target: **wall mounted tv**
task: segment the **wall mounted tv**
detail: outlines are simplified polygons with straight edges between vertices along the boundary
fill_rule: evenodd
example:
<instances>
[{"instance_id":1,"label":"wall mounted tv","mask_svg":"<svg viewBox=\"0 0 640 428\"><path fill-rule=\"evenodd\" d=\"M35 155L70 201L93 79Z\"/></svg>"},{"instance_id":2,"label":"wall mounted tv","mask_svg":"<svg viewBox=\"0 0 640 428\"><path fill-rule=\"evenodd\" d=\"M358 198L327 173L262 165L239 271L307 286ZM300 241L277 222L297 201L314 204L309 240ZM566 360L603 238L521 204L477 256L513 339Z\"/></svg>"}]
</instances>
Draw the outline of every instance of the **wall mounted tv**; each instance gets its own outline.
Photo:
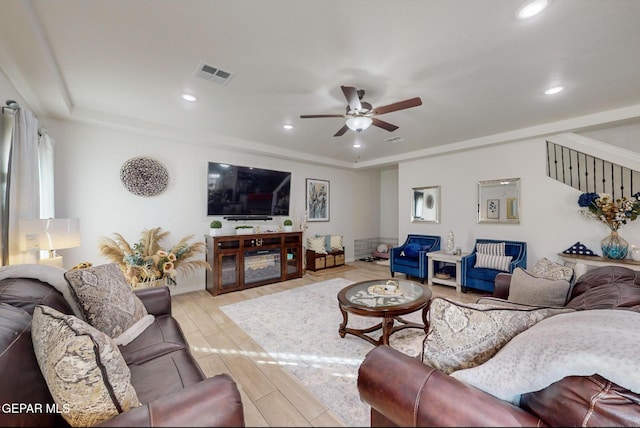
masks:
<instances>
[{"instance_id":1,"label":"wall mounted tv","mask_svg":"<svg viewBox=\"0 0 640 428\"><path fill-rule=\"evenodd\" d=\"M219 163L208 162L207 199L207 215L214 216L224 216L230 219L264 219L269 216L289 216L291 172L278 171Z\"/></svg>"}]
</instances>

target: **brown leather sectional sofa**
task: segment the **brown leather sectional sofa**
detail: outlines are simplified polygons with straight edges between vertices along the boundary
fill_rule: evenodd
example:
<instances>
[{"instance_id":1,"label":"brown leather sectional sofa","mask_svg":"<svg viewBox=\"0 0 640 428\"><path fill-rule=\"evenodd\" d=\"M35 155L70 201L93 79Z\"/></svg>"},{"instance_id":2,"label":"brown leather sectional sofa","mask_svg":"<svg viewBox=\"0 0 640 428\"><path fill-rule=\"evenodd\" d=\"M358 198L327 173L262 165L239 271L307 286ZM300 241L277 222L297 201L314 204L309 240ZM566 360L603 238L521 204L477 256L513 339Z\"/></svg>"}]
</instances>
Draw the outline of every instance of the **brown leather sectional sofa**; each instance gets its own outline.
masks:
<instances>
[{"instance_id":1,"label":"brown leather sectional sofa","mask_svg":"<svg viewBox=\"0 0 640 428\"><path fill-rule=\"evenodd\" d=\"M409 426L640 426L640 396L607 380L599 375L566 377L542 390L522 395L519 408L434 369L421 362L419 358L410 357L386 346L378 346L369 353L359 369L358 387L362 400L371 405L371 427ZM640 311L640 273L624 267L608 266L588 271L577 280L572 290L570 299L566 306L579 310L614 309ZM501 274L496 278L495 297L507 298L511 274Z\"/></svg>"},{"instance_id":2,"label":"brown leather sectional sofa","mask_svg":"<svg viewBox=\"0 0 640 428\"><path fill-rule=\"evenodd\" d=\"M149 313L155 316L155 322L133 341L120 349L131 372L131 382L142 405L104 422L100 426L244 426L243 408L239 391L233 379L225 373L207 379L190 351L180 326L171 314L171 297L167 287L136 290ZM0 426L68 426L67 422L55 411L54 403L36 360L31 339L31 320L34 308L38 304L46 305L66 314L74 313L60 293L48 284L35 279L19 278L0 279Z\"/></svg>"}]
</instances>

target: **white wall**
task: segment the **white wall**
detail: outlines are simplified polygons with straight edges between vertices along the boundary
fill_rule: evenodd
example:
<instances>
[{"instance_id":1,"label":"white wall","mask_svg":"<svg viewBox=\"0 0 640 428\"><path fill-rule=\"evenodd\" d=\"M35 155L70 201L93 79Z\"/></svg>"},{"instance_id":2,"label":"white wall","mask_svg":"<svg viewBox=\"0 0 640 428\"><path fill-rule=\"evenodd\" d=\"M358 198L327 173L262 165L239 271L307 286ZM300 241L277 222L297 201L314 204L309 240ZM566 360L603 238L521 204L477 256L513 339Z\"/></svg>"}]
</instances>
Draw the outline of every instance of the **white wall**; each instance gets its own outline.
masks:
<instances>
[{"instance_id":1,"label":"white wall","mask_svg":"<svg viewBox=\"0 0 640 428\"><path fill-rule=\"evenodd\" d=\"M379 232L377 236L385 238L398 238L398 211L396 205L392 201L398 201L398 167L384 170L380 172L380 198L379 205L380 227Z\"/></svg>"},{"instance_id":2,"label":"white wall","mask_svg":"<svg viewBox=\"0 0 640 428\"><path fill-rule=\"evenodd\" d=\"M215 218L206 216L206 189L208 161L224 162L292 172L291 219L303 218L305 199L305 178L325 179L330 181L330 222L310 222L305 236L320 234L343 234L346 246L346 260L353 260L353 242L355 238L377 236L379 229L379 173L375 171L352 171L236 152L225 151L201 145L193 145L87 124L47 120L45 124L49 133L56 141L55 157L56 171L56 216L81 218L82 247L59 251L64 257L66 268L86 260L98 265L110 261L99 254L97 247L100 237L120 233L131 243L137 241L143 229L159 227L171 232L166 242L168 247L184 236L195 234L194 240L201 240L209 231L209 222ZM169 171L170 179L167 189L156 197L141 197L128 192L121 183L119 174L121 166L126 160L139 156L150 156L163 163ZM204 289L204 270L186 278L179 278L176 293ZM282 225L283 218L275 218L271 223ZM229 229L237 224L223 221Z\"/></svg>"},{"instance_id":3,"label":"white wall","mask_svg":"<svg viewBox=\"0 0 640 428\"><path fill-rule=\"evenodd\" d=\"M580 216L577 201L581 192L546 176L546 147L544 139L529 140L401 163L399 167L399 188L398 209L400 242L404 241L409 233L440 235L444 243L450 230L454 232L456 244L467 252L471 250L476 238L487 238L520 240L528 242L528 265L533 266L542 256L557 261L557 254L579 241L600 255L600 240L609 234L609 229L601 222ZM513 178L521 178L520 224L477 224L477 181ZM409 218L411 187L441 185L441 220L440 224L422 223L411 223ZM640 245L640 220L623 226L619 234L631 244ZM627 160L625 166L640 171L640 163ZM607 159L615 162L623 159Z\"/></svg>"}]
</instances>

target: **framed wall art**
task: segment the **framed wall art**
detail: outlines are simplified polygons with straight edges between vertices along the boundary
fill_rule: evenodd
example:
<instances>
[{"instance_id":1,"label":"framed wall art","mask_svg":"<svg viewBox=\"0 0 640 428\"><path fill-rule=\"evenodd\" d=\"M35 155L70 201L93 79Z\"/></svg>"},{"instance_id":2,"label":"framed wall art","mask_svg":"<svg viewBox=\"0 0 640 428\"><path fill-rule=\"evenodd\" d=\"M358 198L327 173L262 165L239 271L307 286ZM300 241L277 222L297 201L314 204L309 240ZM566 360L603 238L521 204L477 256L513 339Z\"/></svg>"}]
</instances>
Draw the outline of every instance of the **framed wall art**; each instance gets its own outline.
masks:
<instances>
[{"instance_id":1,"label":"framed wall art","mask_svg":"<svg viewBox=\"0 0 640 428\"><path fill-rule=\"evenodd\" d=\"M487 218L490 219L499 219L500 217L500 200L498 199L488 199L487 202Z\"/></svg>"},{"instance_id":2,"label":"framed wall art","mask_svg":"<svg viewBox=\"0 0 640 428\"><path fill-rule=\"evenodd\" d=\"M307 220L310 222L314 222L329 221L330 213L330 182L327 180L312 179L308 178L306 180L306 202Z\"/></svg>"}]
</instances>

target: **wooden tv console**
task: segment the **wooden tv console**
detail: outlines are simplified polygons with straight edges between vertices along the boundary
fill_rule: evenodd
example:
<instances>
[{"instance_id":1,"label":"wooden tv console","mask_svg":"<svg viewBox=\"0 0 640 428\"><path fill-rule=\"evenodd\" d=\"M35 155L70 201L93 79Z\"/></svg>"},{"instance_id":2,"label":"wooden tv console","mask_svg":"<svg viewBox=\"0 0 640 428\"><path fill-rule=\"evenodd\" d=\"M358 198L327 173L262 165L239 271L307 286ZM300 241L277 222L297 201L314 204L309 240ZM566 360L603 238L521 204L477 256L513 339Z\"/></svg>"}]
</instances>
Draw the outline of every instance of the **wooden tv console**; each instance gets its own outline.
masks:
<instances>
[{"instance_id":1,"label":"wooden tv console","mask_svg":"<svg viewBox=\"0 0 640 428\"><path fill-rule=\"evenodd\" d=\"M206 258L213 270L206 270L206 290L215 296L220 294L302 277L302 232L285 232L283 233L268 233L237 235L205 236L207 249Z\"/></svg>"}]
</instances>

